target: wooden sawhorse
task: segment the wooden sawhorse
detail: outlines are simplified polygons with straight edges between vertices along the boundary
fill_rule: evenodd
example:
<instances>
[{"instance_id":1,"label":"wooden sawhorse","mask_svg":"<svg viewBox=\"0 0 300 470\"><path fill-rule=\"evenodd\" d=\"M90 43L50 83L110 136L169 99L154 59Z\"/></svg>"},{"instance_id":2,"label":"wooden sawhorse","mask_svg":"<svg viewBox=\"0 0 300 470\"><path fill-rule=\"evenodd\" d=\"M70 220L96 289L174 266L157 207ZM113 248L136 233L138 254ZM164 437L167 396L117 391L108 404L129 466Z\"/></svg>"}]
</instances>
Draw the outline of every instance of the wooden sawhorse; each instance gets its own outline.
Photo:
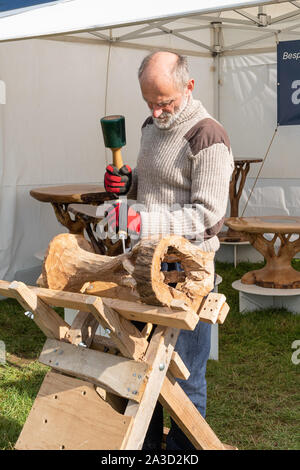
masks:
<instances>
[{"instance_id":1,"label":"wooden sawhorse","mask_svg":"<svg viewBox=\"0 0 300 470\"><path fill-rule=\"evenodd\" d=\"M146 305L141 303L27 286L20 282L0 281L0 294L17 299L22 306L33 314L33 319L47 337L39 361L52 368L46 375L15 447L22 450L29 449L52 450L64 449L73 450L140 450L142 446L156 402L159 401L197 449L212 450L236 449L221 442L176 381L176 377L188 379L189 372L174 349L181 328L193 330L199 320L222 323L225 319L229 309L224 295L212 293L203 301L197 314L193 311ZM66 323L52 307L72 308L79 311L71 326ZM94 335L99 325L110 330L110 338ZM145 328L141 333L130 320L145 321ZM151 325L157 325L150 336Z\"/></svg>"}]
</instances>

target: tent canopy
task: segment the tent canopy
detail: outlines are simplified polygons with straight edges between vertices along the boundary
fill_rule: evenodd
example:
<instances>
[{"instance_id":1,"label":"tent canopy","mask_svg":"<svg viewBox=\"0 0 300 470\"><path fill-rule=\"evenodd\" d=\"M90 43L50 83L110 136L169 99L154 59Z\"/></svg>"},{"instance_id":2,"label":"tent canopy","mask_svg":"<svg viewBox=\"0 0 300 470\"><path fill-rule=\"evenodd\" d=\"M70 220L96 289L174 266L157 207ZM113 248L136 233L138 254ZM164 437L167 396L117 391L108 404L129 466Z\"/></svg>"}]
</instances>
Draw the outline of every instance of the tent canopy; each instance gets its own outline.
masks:
<instances>
[{"instance_id":1,"label":"tent canopy","mask_svg":"<svg viewBox=\"0 0 300 470\"><path fill-rule=\"evenodd\" d=\"M103 4L97 0L62 0L49 4L42 2L39 8L35 5L19 11L15 10L0 19L0 41L9 41L18 39L57 36L63 35L70 40L83 40L92 37L100 41L125 46L152 48L164 46L166 36L170 35L178 39L178 49L187 49L190 53L199 55L226 54L239 54L259 49L274 48L278 40L292 39L299 35L300 21L300 1L261 1L249 0L245 2L230 0L208 0L200 2L196 0L174 0L154 1L146 3L127 2L117 0ZM33 0L29 4L38 2Z\"/></svg>"}]
</instances>

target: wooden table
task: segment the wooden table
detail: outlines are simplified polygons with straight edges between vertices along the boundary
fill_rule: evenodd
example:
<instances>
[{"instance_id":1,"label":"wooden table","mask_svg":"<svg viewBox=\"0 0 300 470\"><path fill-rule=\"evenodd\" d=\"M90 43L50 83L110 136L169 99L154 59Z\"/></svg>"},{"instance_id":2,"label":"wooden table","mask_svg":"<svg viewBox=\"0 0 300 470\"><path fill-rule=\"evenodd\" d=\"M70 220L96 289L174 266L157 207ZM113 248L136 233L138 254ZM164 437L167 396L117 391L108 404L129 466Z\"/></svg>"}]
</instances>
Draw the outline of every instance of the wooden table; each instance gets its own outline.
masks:
<instances>
[{"instance_id":1,"label":"wooden table","mask_svg":"<svg viewBox=\"0 0 300 470\"><path fill-rule=\"evenodd\" d=\"M234 162L234 168L231 179L230 184L229 190L230 208L230 217L238 217L239 213L239 203L245 183L247 175L250 169L250 165L253 163L257 163L262 162L262 159L235 159ZM219 234L220 241L229 242L240 242L246 240L244 236L240 233L229 228L228 230Z\"/></svg>"},{"instance_id":2,"label":"wooden table","mask_svg":"<svg viewBox=\"0 0 300 470\"><path fill-rule=\"evenodd\" d=\"M107 250L102 240L97 240L91 230L91 226L101 220L91 216L88 220L88 214L85 218L77 212L69 210L69 205L74 203L78 206L92 205L97 206L109 200L113 199L111 194L107 193L103 186L91 184L69 184L71 185L41 187L30 191L30 195L39 201L44 202L51 203L58 221L69 230L72 234L83 234L85 228L96 253L107 254ZM74 215L71 219L70 211Z\"/></svg>"},{"instance_id":3,"label":"wooden table","mask_svg":"<svg viewBox=\"0 0 300 470\"><path fill-rule=\"evenodd\" d=\"M293 289L300 288L300 272L296 271L291 265L291 261L296 254L300 251L300 236L292 242L290 237L294 234L300 235L300 217L282 216L265 216L263 217L233 218L226 219L225 224L233 230L242 233L245 237L265 258L266 264L262 269L252 271L247 273L242 277L241 282L245 284L255 284L262 287L285 289ZM263 235L267 233L274 234L272 240L267 240ZM281 243L277 250L275 245L276 240Z\"/></svg>"}]
</instances>

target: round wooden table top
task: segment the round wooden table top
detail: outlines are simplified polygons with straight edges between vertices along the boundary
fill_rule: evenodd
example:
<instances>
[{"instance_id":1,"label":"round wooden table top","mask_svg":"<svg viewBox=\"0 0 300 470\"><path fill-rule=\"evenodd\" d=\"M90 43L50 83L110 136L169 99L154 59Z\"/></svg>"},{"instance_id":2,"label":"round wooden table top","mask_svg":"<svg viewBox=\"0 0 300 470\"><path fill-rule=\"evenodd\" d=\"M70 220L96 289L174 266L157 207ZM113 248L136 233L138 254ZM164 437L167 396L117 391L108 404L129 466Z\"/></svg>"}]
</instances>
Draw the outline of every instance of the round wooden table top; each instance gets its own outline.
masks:
<instances>
[{"instance_id":1,"label":"round wooden table top","mask_svg":"<svg viewBox=\"0 0 300 470\"><path fill-rule=\"evenodd\" d=\"M237 231L255 233L300 233L300 217L286 216L279 216L273 215L275 216L247 217L236 217L226 219L224 223L233 230Z\"/></svg>"},{"instance_id":2,"label":"round wooden table top","mask_svg":"<svg viewBox=\"0 0 300 470\"><path fill-rule=\"evenodd\" d=\"M96 184L68 184L70 185L54 186L44 187L33 189L29 192L31 196L41 202L60 203L100 203L113 197L110 194L106 192L104 187Z\"/></svg>"}]
</instances>

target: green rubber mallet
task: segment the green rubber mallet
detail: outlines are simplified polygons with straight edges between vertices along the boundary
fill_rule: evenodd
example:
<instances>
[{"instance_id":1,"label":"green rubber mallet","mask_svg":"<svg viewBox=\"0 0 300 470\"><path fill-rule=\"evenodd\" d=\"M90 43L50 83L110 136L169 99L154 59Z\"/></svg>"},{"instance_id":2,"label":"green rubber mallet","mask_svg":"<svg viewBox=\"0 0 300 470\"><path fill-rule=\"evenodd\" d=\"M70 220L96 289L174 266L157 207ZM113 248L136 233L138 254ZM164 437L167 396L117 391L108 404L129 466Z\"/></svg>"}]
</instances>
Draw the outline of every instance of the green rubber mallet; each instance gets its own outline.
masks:
<instances>
[{"instance_id":1,"label":"green rubber mallet","mask_svg":"<svg viewBox=\"0 0 300 470\"><path fill-rule=\"evenodd\" d=\"M109 116L106 116L100 119L102 129L105 146L106 147L111 149L113 156L113 163L119 170L123 165L123 161L121 153L121 148L126 145L125 122L125 117L121 115L113 115Z\"/></svg>"},{"instance_id":2,"label":"green rubber mallet","mask_svg":"<svg viewBox=\"0 0 300 470\"><path fill-rule=\"evenodd\" d=\"M125 117L121 115L109 115L111 116L106 116L100 119L105 146L106 147L111 149L113 156L113 165L120 169L123 165L123 161L121 152L121 148L126 145L125 121ZM127 237L127 204L126 200L118 199L119 207L119 237L122 241L123 252L125 253L125 240Z\"/></svg>"}]
</instances>

